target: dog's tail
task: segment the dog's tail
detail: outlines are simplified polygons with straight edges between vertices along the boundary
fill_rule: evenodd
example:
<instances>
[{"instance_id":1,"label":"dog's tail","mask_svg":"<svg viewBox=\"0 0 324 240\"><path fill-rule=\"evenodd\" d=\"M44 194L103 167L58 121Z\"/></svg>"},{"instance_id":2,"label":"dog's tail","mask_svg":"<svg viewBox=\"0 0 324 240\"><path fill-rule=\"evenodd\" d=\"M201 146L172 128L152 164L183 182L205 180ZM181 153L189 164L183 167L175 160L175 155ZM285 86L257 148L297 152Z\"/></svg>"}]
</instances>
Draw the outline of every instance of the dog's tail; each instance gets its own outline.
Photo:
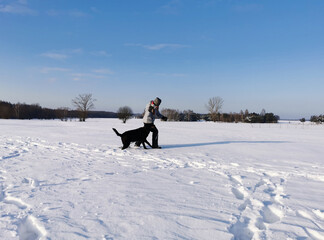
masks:
<instances>
[{"instance_id":1,"label":"dog's tail","mask_svg":"<svg viewBox=\"0 0 324 240\"><path fill-rule=\"evenodd\" d=\"M113 130L116 134L116 135L121 137L121 134L114 128L112 128Z\"/></svg>"}]
</instances>

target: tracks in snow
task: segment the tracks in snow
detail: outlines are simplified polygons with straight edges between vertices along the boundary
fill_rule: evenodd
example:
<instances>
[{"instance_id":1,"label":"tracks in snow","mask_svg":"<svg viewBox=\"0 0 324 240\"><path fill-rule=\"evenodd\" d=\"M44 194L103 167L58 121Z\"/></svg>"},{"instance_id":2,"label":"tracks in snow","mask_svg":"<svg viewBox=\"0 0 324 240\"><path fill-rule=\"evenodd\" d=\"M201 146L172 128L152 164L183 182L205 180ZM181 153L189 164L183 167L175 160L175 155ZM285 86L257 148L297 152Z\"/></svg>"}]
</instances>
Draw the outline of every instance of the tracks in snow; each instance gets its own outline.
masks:
<instances>
[{"instance_id":1,"label":"tracks in snow","mask_svg":"<svg viewBox=\"0 0 324 240\"><path fill-rule=\"evenodd\" d=\"M44 239L47 233L43 226L39 222L33 215L33 207L20 198L14 197L9 193L13 189L9 186L5 188L2 182L0 188L0 204L2 211L2 218L7 218L11 224L6 228L0 236L10 239L11 237L18 236L20 240L29 240ZM5 178L2 174L2 178L6 179Z\"/></svg>"},{"instance_id":2,"label":"tracks in snow","mask_svg":"<svg viewBox=\"0 0 324 240\"><path fill-rule=\"evenodd\" d=\"M247 176L241 175L236 175L228 174L227 176L231 184L230 185L231 191L236 199L242 203L237 206L238 214L233 215L232 223L228 229L233 235L234 240L267 239L275 239L279 236L273 236L273 225L277 224L278 227L287 213L303 218L311 223L312 227L301 227L306 238L322 240L324 239L324 227L317 221L319 220L323 221L324 217L323 210L315 209L295 210L286 205L286 200L290 199L289 195L285 193L285 187L289 178L289 174L268 172L261 170L256 170L249 167ZM253 179L251 173L255 174ZM303 236L299 236L299 238L304 238ZM239 171L244 173L244 170Z\"/></svg>"},{"instance_id":3,"label":"tracks in snow","mask_svg":"<svg viewBox=\"0 0 324 240\"><path fill-rule=\"evenodd\" d=\"M1 147L4 151L0 159L4 163L9 162L19 168L19 164L24 160L26 155L31 156L36 149L50 156L62 167L71 169L71 177L56 175L54 179L47 179L43 181L26 175L20 181L10 182L6 171L0 169L0 203L5 213L1 215L13 224L6 227L9 231L0 236L17 236L21 239L44 239L47 233L41 221L34 211L35 206L28 203L28 197L17 191L18 184L23 184L29 188L31 194L42 188L53 188L60 185L90 183L104 176L112 177L117 173L114 168L96 172L90 171L95 161L106 161L110 160L123 168L124 174L163 170L175 170L181 168L204 169L212 172L228 181L227 189L233 196L234 208L231 221L227 230L232 234L234 239L246 240L251 239L269 239L273 237L272 226L281 223L287 212L293 211L295 215L308 221L314 227L306 227L302 228L306 236L313 239L323 239L323 227L321 222L324 218L323 209L306 209L292 210L284 202L290 198L285 192L285 188L290 175L285 173L275 173L261 169L245 168L236 163L225 162L223 158L217 159L212 156L205 155L200 153L175 156L171 158L168 153L165 157L164 150L154 151L139 149L122 150L105 146L98 147L92 146L80 146L76 144L58 143L54 145L38 139L7 139ZM68 225L77 226L79 236L87 237L88 231L87 227L71 220L68 213L64 213L63 221ZM44 211L58 211L61 206L53 206L43 202ZM108 228L104 221L98 218L99 227ZM71 201L70 205L71 209L77 208L75 202ZM306 177L321 180L321 176L311 176ZM82 162L78 161L80 156L84 157ZM193 186L198 182L190 181ZM55 154L66 159L59 159ZM295 175L301 176L300 172ZM130 172L124 169L128 168Z\"/></svg>"},{"instance_id":4,"label":"tracks in snow","mask_svg":"<svg viewBox=\"0 0 324 240\"><path fill-rule=\"evenodd\" d=\"M0 234L0 238L7 239L18 238L21 240L28 240L45 239L47 233L42 225L33 214L34 214L34 207L26 202L20 195L24 195L23 192L18 191L19 186L15 183L10 181L12 173L7 172L5 169L0 169L0 196L1 218L0 225L3 230ZM19 166L19 162L23 161L24 156L28 151L24 142L8 139L4 146L0 146L4 153L0 160L4 164L9 165ZM21 184L26 183L26 181L34 181L30 186L32 189L35 185L35 181L31 179L26 180L20 183ZM8 168L12 170L12 167Z\"/></svg>"},{"instance_id":5,"label":"tracks in snow","mask_svg":"<svg viewBox=\"0 0 324 240\"><path fill-rule=\"evenodd\" d=\"M193 168L198 169L206 169L226 178L229 182L228 189L236 200L232 202L237 202L236 211L232 216L231 224L228 226L228 230L233 236L233 240L268 239L273 239L277 237L274 233L274 228L279 232L280 226L287 213L291 215L303 218L310 222L313 227L300 227L300 238L307 237L305 238L324 240L324 228L316 219L323 221L324 211L317 209L308 209L303 211L288 207L287 202L291 198L285 191L287 183L291 177L311 179L315 181L322 181L323 176L319 176L300 172L286 172L282 171L276 172L264 169L257 169L250 167L243 167L236 163L224 163L221 158L220 161L214 161L207 156L199 156L199 154L185 158L181 157L170 158L148 152L146 155L137 155L126 151L122 154L134 154L134 161L141 160L141 167L138 171L147 171L159 169ZM120 159L124 158L120 155Z\"/></svg>"},{"instance_id":6,"label":"tracks in snow","mask_svg":"<svg viewBox=\"0 0 324 240\"><path fill-rule=\"evenodd\" d=\"M284 217L285 207L282 201L283 198L288 197L284 194L283 187L285 179L281 178L279 179L273 178L265 173L260 176L259 180L253 183L252 179L245 178L244 176L236 175L235 176L229 175L228 177L231 182L231 188L234 195L237 199L242 201L238 208L239 214L234 216L233 223L229 228L229 231L234 235L234 239L240 239L244 240L255 239L271 239L271 233L268 228L273 224L279 222Z\"/></svg>"},{"instance_id":7,"label":"tracks in snow","mask_svg":"<svg viewBox=\"0 0 324 240\"><path fill-rule=\"evenodd\" d=\"M80 206L88 208L91 204L81 205L84 200L89 200L93 199L89 197L82 198L83 193L81 185L90 185L96 188L96 180L101 179L105 176L111 176L116 173L113 171L104 172L105 168L100 168L98 174L98 168L92 168L97 161L107 162L107 149L99 149L95 147L83 146L72 143L65 143L59 142L53 144L37 138L24 138L20 137L3 139L0 138L0 149L3 150L0 154L0 163L3 168L0 168L0 208L2 212L0 220L0 228L5 230L0 232L0 239L18 239L23 240L50 239L58 233L51 232L51 228L58 229L64 229L66 239L90 238L89 229L98 229L107 227L100 214L92 219L87 220L88 224L83 223L86 216L75 217L70 215L77 215L91 210L80 209ZM97 220L99 226L93 227L93 226ZM111 239L106 233L105 239ZM100 211L96 207L92 211ZM71 199L71 201L66 201L66 199Z\"/></svg>"}]
</instances>

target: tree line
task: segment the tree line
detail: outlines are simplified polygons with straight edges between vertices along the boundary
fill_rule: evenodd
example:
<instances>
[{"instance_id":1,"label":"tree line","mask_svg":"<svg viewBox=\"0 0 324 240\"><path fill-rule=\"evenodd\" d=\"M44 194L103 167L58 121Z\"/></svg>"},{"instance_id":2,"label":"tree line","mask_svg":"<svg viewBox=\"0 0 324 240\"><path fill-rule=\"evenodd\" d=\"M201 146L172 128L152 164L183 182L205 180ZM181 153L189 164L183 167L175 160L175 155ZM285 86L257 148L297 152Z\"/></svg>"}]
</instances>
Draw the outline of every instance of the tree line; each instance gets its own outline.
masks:
<instances>
[{"instance_id":1,"label":"tree line","mask_svg":"<svg viewBox=\"0 0 324 240\"><path fill-rule=\"evenodd\" d=\"M181 111L173 109L164 109L160 112L165 116L168 117L168 120L173 121L199 121L201 120L217 122L226 122L230 123L232 122L239 123L237 122L252 123L277 123L281 118L273 113L267 113L262 111L260 114L255 112L249 113L248 109L243 112L241 109L240 113L236 113L232 112L228 113L219 113L221 112L215 113L201 114L193 112L195 111L189 110Z\"/></svg>"},{"instance_id":2,"label":"tree line","mask_svg":"<svg viewBox=\"0 0 324 240\"><path fill-rule=\"evenodd\" d=\"M324 115L318 115L320 116L313 115L312 117L311 115L310 121L318 124L322 124L324 121Z\"/></svg>"},{"instance_id":3,"label":"tree line","mask_svg":"<svg viewBox=\"0 0 324 240\"><path fill-rule=\"evenodd\" d=\"M0 100L0 119L57 119L66 120L74 118L79 118L81 121L84 116L80 111L80 109L72 110L68 108L60 108L56 109L44 108L37 104L33 104L19 103L13 104L9 102L3 101ZM113 112L99 111L87 111L87 117L96 118L116 118L117 114Z\"/></svg>"},{"instance_id":4,"label":"tree line","mask_svg":"<svg viewBox=\"0 0 324 240\"><path fill-rule=\"evenodd\" d=\"M86 118L115 118L117 117L125 123L130 118L136 116L142 119L143 115L134 115L132 110L129 106L120 107L117 113L101 111L91 111L94 107L95 98L94 100L91 94L81 94L72 99L72 103L76 108L76 110L71 110L68 108L59 108L57 109L43 108L38 104L30 104L20 103L14 104L0 100L0 118L9 119L61 119L62 121L74 118L79 118L80 121L85 121ZM250 113L246 110L239 113L220 113L224 102L221 97L210 98L206 106L209 114L202 114L196 113L192 110L187 110L181 111L167 108L162 110L161 113L168 118L169 121L199 121L201 120L217 122L233 122L262 123L277 123L280 117L272 113L267 113L263 108L260 114L254 112ZM313 121L323 122L324 118L321 114L320 117L312 116Z\"/></svg>"},{"instance_id":5,"label":"tree line","mask_svg":"<svg viewBox=\"0 0 324 240\"><path fill-rule=\"evenodd\" d=\"M272 113L267 113L263 108L260 114L254 112L250 113L246 109L244 113L241 109L240 113L221 113L220 111L222 108L224 102L221 97L214 97L209 99L208 103L206 104L206 108L209 113L207 114L202 114L196 113L192 110L187 110L181 111L174 109L166 108L161 110L162 115L166 116L169 121L199 121L201 120L217 122L231 122L262 123L277 123L280 118L276 115ZM131 108L127 106L119 108L117 114L119 119L121 119L125 123L133 114ZM143 118L144 113L136 117Z\"/></svg>"}]
</instances>

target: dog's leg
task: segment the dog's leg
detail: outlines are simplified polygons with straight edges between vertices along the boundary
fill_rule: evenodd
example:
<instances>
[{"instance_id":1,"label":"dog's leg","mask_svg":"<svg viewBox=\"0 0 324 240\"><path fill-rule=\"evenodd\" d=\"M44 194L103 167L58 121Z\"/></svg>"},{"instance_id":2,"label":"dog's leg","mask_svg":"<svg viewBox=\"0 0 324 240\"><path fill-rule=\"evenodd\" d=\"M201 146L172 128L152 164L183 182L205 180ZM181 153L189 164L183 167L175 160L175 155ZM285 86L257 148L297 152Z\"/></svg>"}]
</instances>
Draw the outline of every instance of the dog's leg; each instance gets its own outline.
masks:
<instances>
[{"instance_id":1,"label":"dog's leg","mask_svg":"<svg viewBox=\"0 0 324 240\"><path fill-rule=\"evenodd\" d=\"M130 143L127 143L123 145L122 150L123 150L129 147Z\"/></svg>"},{"instance_id":2,"label":"dog's leg","mask_svg":"<svg viewBox=\"0 0 324 240\"><path fill-rule=\"evenodd\" d=\"M131 142L129 141L127 137L123 136L122 137L122 141L123 145L122 150L128 148Z\"/></svg>"},{"instance_id":3,"label":"dog's leg","mask_svg":"<svg viewBox=\"0 0 324 240\"><path fill-rule=\"evenodd\" d=\"M145 144L144 140L142 143L145 150L146 149L147 149L145 145Z\"/></svg>"},{"instance_id":4,"label":"dog's leg","mask_svg":"<svg viewBox=\"0 0 324 240\"><path fill-rule=\"evenodd\" d=\"M146 143L152 148L153 148L151 144L145 139L144 143L143 141L143 146L145 141L145 143Z\"/></svg>"}]
</instances>

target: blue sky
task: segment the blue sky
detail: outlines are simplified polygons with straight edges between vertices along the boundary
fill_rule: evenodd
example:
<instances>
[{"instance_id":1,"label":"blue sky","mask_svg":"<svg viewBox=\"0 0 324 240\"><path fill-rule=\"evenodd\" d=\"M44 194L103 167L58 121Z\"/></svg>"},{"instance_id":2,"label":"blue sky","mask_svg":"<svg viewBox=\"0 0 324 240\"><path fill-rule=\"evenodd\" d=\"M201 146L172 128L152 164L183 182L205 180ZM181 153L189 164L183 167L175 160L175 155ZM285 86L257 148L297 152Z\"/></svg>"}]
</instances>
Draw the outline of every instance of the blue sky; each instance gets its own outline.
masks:
<instances>
[{"instance_id":1,"label":"blue sky","mask_svg":"<svg viewBox=\"0 0 324 240\"><path fill-rule=\"evenodd\" d=\"M219 96L224 99L223 112L237 112L247 109L251 112L260 112L263 108L268 112L273 112L283 118L301 118L324 113L324 1L320 0L243 0L67 0L0 0L0 100L15 102L38 103L45 108L72 107L71 100L80 93L92 93L95 100L96 110L117 111L119 107L127 105L135 112L142 112L147 102L158 95L162 100L161 107L182 110L190 109L200 113L208 112L205 106L210 97Z\"/></svg>"}]
</instances>

